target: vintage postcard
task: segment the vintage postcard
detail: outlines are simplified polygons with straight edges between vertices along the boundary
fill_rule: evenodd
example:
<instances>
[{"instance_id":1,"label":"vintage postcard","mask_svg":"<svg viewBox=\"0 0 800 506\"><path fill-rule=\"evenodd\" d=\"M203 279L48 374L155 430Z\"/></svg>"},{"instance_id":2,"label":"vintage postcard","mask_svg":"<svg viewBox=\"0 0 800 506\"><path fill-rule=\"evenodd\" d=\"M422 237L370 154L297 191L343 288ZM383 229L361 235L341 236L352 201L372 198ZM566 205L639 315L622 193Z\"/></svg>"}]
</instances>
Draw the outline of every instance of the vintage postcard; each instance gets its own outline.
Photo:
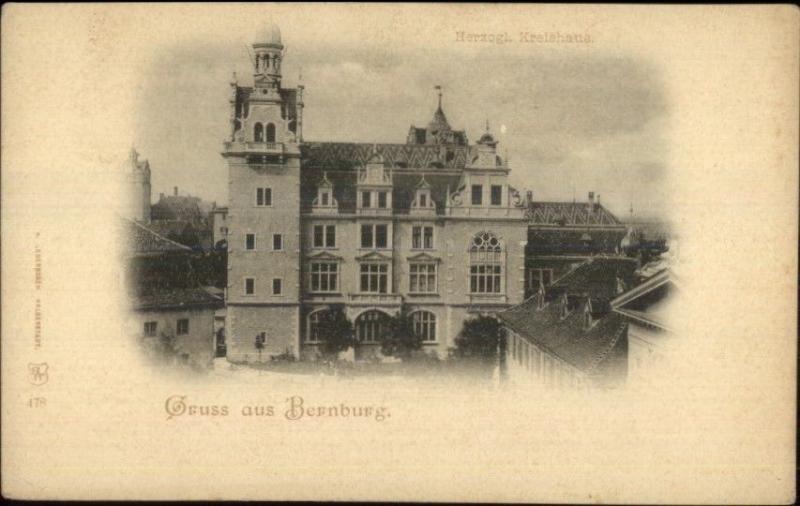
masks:
<instances>
[{"instance_id":1,"label":"vintage postcard","mask_svg":"<svg viewBox=\"0 0 800 506\"><path fill-rule=\"evenodd\" d=\"M789 504L795 500L798 190L798 9L794 6L671 6L436 4L4 4L2 8L2 495L14 499L420 501L539 503Z\"/></svg>"}]
</instances>

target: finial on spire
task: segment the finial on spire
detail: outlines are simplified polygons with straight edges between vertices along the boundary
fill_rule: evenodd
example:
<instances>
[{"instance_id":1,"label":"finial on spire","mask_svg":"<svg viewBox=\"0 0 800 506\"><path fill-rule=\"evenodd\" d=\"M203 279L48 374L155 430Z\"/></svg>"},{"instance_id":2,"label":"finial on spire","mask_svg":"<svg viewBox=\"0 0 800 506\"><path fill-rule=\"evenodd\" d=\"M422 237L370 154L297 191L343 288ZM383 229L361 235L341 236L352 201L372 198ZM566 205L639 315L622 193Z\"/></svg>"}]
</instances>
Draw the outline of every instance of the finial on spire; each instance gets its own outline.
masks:
<instances>
[{"instance_id":1,"label":"finial on spire","mask_svg":"<svg viewBox=\"0 0 800 506\"><path fill-rule=\"evenodd\" d=\"M442 105L442 86L440 85L436 85L435 88L438 92L438 108L441 109Z\"/></svg>"},{"instance_id":2,"label":"finial on spire","mask_svg":"<svg viewBox=\"0 0 800 506\"><path fill-rule=\"evenodd\" d=\"M487 117L486 122L486 132L488 133L490 130L489 121Z\"/></svg>"}]
</instances>

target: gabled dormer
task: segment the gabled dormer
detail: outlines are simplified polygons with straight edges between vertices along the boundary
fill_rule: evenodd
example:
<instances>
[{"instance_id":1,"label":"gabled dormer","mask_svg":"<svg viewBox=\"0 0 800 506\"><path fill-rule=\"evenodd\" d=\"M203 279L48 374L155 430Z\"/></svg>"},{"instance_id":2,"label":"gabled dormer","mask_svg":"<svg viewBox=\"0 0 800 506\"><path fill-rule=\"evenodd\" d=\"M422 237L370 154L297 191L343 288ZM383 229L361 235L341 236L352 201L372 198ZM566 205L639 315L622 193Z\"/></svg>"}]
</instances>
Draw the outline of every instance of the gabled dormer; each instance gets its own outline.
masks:
<instances>
[{"instance_id":1,"label":"gabled dormer","mask_svg":"<svg viewBox=\"0 0 800 506\"><path fill-rule=\"evenodd\" d=\"M359 214L380 215L392 215L392 199L393 181L391 169L386 168L383 157L373 148L373 153L358 173L357 186L357 209Z\"/></svg>"},{"instance_id":2,"label":"gabled dormer","mask_svg":"<svg viewBox=\"0 0 800 506\"><path fill-rule=\"evenodd\" d=\"M435 215L436 211L436 207L431 195L431 186L425 179L424 173L423 176L415 187L414 192L414 199L412 200L410 213L413 215Z\"/></svg>"},{"instance_id":3,"label":"gabled dormer","mask_svg":"<svg viewBox=\"0 0 800 506\"><path fill-rule=\"evenodd\" d=\"M312 212L319 214L336 214L338 211L338 203L333 194L333 185L327 177L327 172L323 172L323 178L317 186L317 195L312 204Z\"/></svg>"}]
</instances>

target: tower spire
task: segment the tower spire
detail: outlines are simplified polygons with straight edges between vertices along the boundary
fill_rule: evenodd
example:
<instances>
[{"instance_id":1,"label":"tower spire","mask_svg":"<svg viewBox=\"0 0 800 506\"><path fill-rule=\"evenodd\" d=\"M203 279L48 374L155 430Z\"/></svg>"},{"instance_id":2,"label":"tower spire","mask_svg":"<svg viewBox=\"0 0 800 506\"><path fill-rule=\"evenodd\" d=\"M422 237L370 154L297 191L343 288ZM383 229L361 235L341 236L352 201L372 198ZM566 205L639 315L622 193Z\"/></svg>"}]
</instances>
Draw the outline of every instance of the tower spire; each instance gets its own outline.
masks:
<instances>
[{"instance_id":1,"label":"tower spire","mask_svg":"<svg viewBox=\"0 0 800 506\"><path fill-rule=\"evenodd\" d=\"M442 86L440 85L436 85L435 88L438 92L438 109L441 110L442 104Z\"/></svg>"}]
</instances>

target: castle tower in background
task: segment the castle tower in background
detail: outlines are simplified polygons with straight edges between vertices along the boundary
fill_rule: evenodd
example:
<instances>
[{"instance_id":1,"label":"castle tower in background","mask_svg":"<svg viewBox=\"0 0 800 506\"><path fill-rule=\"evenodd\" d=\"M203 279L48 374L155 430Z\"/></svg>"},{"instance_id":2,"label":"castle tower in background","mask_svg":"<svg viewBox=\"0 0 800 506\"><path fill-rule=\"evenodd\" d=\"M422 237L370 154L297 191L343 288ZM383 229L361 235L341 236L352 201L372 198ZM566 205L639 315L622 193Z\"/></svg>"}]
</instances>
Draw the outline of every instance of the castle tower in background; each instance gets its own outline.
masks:
<instances>
[{"instance_id":1,"label":"castle tower in background","mask_svg":"<svg viewBox=\"0 0 800 506\"><path fill-rule=\"evenodd\" d=\"M228 335L228 358L234 361L256 361L287 352L294 355L299 351L300 301L300 133L302 125L302 88L286 89L281 86L281 66L284 48L279 28L273 24L258 32L253 47L253 86L240 86L235 76L231 85L231 133L222 153L229 166L227 327Z\"/></svg>"},{"instance_id":2,"label":"castle tower in background","mask_svg":"<svg viewBox=\"0 0 800 506\"><path fill-rule=\"evenodd\" d=\"M125 180L126 204L124 212L125 217L141 222L148 223L151 221L151 173L148 160L139 160L139 155L133 146L130 151L128 159L124 165L125 175L124 173Z\"/></svg>"}]
</instances>

